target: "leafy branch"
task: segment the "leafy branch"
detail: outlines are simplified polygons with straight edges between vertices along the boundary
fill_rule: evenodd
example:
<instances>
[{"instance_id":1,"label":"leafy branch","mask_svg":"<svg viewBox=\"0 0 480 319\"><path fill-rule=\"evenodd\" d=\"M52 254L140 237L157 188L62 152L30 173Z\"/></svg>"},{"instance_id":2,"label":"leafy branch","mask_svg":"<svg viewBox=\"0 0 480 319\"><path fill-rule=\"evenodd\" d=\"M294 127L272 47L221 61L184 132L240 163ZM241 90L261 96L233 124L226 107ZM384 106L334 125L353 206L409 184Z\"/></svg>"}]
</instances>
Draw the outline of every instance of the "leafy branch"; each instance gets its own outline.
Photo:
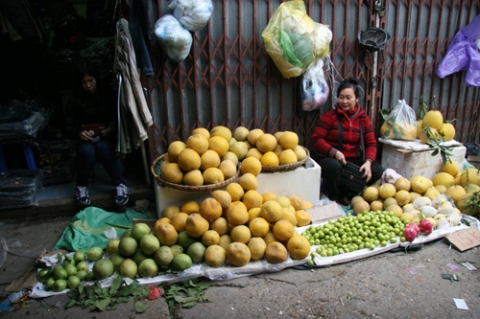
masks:
<instances>
[{"instance_id":1,"label":"leafy branch","mask_svg":"<svg viewBox=\"0 0 480 319\"><path fill-rule=\"evenodd\" d=\"M426 114L428 109L428 105L423 94L420 97L420 105L417 112L417 119L422 119L425 115Z\"/></svg>"},{"instance_id":2,"label":"leafy branch","mask_svg":"<svg viewBox=\"0 0 480 319\"><path fill-rule=\"evenodd\" d=\"M141 300L148 298L150 294L150 288L135 281L128 285L126 283L121 275L115 274L111 287L102 288L98 281L93 285L85 285L85 281L81 283L78 288L70 290L67 294L71 299L64 307L69 308L78 305L85 309L89 307L93 311L97 311L110 310L114 309L116 304L130 302L132 295L136 300L134 307L137 313L142 313L147 309Z\"/></svg>"},{"instance_id":3,"label":"leafy branch","mask_svg":"<svg viewBox=\"0 0 480 319\"><path fill-rule=\"evenodd\" d=\"M480 210L480 191L479 191L472 193L472 194L466 204L462 207L462 212L467 212L467 214L474 215L478 214Z\"/></svg>"},{"instance_id":4,"label":"leafy branch","mask_svg":"<svg viewBox=\"0 0 480 319\"><path fill-rule=\"evenodd\" d=\"M210 300L205 292L205 290L210 286L206 283L199 282L196 280L190 280L183 283L175 285L168 285L164 287L165 295L164 293L171 314L176 318L180 307L189 308L193 307L196 303L201 302L206 302Z\"/></svg>"},{"instance_id":5,"label":"leafy branch","mask_svg":"<svg viewBox=\"0 0 480 319\"><path fill-rule=\"evenodd\" d=\"M426 133L428 139L426 143L430 148L434 150L431 155L435 156L440 153L441 155L442 160L443 164L446 164L448 160L449 161L451 162L450 156L454 155L451 150L452 149L444 145L444 134L445 133L441 132L436 133L442 137L438 140L434 135L432 131L427 126Z\"/></svg>"}]
</instances>

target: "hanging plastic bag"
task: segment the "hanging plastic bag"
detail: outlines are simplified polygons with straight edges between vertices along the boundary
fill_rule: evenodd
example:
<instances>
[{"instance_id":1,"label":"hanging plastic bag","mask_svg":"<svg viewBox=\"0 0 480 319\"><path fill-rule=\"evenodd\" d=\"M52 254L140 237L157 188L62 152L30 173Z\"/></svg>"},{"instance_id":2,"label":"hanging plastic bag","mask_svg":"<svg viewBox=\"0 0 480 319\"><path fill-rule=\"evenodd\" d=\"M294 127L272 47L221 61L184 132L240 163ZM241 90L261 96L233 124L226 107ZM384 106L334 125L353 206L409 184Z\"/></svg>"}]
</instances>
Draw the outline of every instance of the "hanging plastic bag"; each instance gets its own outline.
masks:
<instances>
[{"instance_id":1,"label":"hanging plastic bag","mask_svg":"<svg viewBox=\"0 0 480 319\"><path fill-rule=\"evenodd\" d=\"M317 58L323 58L329 54L329 44L332 38L332 34L329 28L313 21L306 13L305 5L303 1L289 1L281 4L274 12L262 34L265 44L266 51L272 59L284 78L297 77L304 73L311 63Z\"/></svg>"},{"instance_id":2,"label":"hanging plastic bag","mask_svg":"<svg viewBox=\"0 0 480 319\"><path fill-rule=\"evenodd\" d=\"M302 88L301 93L302 103L302 107L304 111L310 111L318 109L325 103L329 96L330 90L324 75L323 68L324 64L322 59L318 59L314 62L310 66L302 76Z\"/></svg>"},{"instance_id":3,"label":"hanging plastic bag","mask_svg":"<svg viewBox=\"0 0 480 319\"><path fill-rule=\"evenodd\" d=\"M445 56L439 65L436 74L442 79L449 75L460 71L467 70L465 78L466 84L468 86L480 87L480 54L477 42L480 38L480 15L478 15L470 24L460 30L455 36Z\"/></svg>"},{"instance_id":4,"label":"hanging plastic bag","mask_svg":"<svg viewBox=\"0 0 480 319\"><path fill-rule=\"evenodd\" d=\"M172 13L178 20L183 27L188 30L194 32L199 31L206 26L211 15L213 11L213 5L211 0L168 0L168 8Z\"/></svg>"},{"instance_id":5,"label":"hanging plastic bag","mask_svg":"<svg viewBox=\"0 0 480 319\"><path fill-rule=\"evenodd\" d=\"M156 21L154 28L155 35L159 38L162 48L171 59L177 62L181 62L187 57L190 51L193 40L191 33L187 30L183 28L179 21L172 15L166 14Z\"/></svg>"},{"instance_id":6,"label":"hanging plastic bag","mask_svg":"<svg viewBox=\"0 0 480 319\"><path fill-rule=\"evenodd\" d=\"M414 110L403 100L399 100L397 104L391 112L386 118L385 121L381 127L381 136L386 139L392 139L412 141L412 140L416 139L417 133L417 129L416 116Z\"/></svg>"}]
</instances>

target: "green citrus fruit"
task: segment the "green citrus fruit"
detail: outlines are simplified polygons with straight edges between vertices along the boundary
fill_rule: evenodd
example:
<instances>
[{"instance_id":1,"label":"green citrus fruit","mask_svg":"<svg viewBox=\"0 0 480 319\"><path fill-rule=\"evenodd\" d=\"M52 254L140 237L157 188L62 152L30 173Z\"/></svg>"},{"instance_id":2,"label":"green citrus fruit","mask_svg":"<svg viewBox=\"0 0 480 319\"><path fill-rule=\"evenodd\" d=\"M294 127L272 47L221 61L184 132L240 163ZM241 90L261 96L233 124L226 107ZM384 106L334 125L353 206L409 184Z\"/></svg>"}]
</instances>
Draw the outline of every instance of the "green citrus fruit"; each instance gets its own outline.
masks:
<instances>
[{"instance_id":1,"label":"green citrus fruit","mask_svg":"<svg viewBox=\"0 0 480 319\"><path fill-rule=\"evenodd\" d=\"M92 270L96 279L101 280L109 277L113 274L114 268L112 261L108 259L102 259L97 261L96 261L93 266Z\"/></svg>"}]
</instances>

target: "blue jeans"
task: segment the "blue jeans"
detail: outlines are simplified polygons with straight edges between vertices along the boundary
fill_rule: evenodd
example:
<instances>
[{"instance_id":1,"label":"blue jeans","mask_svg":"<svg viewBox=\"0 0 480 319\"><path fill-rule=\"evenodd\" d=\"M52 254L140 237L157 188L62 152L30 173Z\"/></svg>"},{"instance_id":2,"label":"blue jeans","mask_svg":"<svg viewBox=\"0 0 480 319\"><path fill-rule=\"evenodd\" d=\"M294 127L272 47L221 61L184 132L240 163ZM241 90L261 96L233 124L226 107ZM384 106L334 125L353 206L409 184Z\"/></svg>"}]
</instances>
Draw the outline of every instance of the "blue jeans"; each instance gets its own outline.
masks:
<instances>
[{"instance_id":1,"label":"blue jeans","mask_svg":"<svg viewBox=\"0 0 480 319\"><path fill-rule=\"evenodd\" d=\"M95 144L88 142L83 142L77 146L77 178L76 180L77 186L89 186L89 179L92 174L94 166L97 160L99 161L107 172L113 185L126 184L126 181L122 175L120 164L116 155L114 142L109 140L101 140Z\"/></svg>"}]
</instances>

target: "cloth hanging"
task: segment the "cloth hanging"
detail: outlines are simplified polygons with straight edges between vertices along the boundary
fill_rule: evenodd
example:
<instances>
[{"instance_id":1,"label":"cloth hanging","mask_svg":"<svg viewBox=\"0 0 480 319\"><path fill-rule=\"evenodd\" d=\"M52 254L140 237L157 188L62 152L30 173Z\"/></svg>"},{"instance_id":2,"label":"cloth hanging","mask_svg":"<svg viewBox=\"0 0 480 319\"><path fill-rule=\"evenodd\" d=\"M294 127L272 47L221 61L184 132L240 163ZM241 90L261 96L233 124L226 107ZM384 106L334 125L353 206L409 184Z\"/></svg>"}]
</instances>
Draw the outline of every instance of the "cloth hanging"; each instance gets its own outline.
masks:
<instances>
[{"instance_id":1,"label":"cloth hanging","mask_svg":"<svg viewBox=\"0 0 480 319\"><path fill-rule=\"evenodd\" d=\"M148 138L148 129L153 123L153 119L149 109L147 103L140 80L140 76L136 67L136 58L128 26L128 20L121 18L116 25L114 71L116 75L121 75L122 80L117 88L122 92L119 97L124 97L119 100L120 106L121 118L128 117L131 123L128 127L124 125L120 125L120 134L127 136L126 130L130 129L131 135L131 139L125 137L120 139L126 142L130 140L132 145L124 145L125 149L117 149L117 152L124 154L128 153L132 148L137 148L144 141ZM122 142L117 145L122 145ZM125 124L123 120L121 123Z\"/></svg>"}]
</instances>

